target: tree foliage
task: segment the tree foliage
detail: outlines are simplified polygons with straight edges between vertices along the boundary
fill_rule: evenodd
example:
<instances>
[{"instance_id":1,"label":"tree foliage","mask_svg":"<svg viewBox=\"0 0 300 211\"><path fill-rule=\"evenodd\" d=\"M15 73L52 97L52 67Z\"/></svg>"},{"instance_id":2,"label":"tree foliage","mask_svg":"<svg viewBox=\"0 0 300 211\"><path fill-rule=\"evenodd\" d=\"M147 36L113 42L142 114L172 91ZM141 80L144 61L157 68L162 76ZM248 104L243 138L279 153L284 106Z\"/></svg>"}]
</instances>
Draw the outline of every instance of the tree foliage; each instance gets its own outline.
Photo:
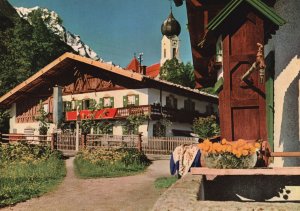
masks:
<instances>
[{"instance_id":1,"label":"tree foliage","mask_svg":"<svg viewBox=\"0 0 300 211\"><path fill-rule=\"evenodd\" d=\"M0 17L1 26L0 35L0 95L5 93L32 75L40 69L64 53L73 49L60 40L58 36L52 33L45 24L42 19L40 10L35 10L29 16L29 18L31 25L26 21L18 17L7 17L2 14Z\"/></svg>"},{"instance_id":2,"label":"tree foliage","mask_svg":"<svg viewBox=\"0 0 300 211\"><path fill-rule=\"evenodd\" d=\"M210 115L212 116L204 117L200 117L195 119L193 123L193 129L194 133L198 135L200 138L204 139L211 138L215 136L220 135L220 129L217 119L214 115Z\"/></svg>"},{"instance_id":3,"label":"tree foliage","mask_svg":"<svg viewBox=\"0 0 300 211\"><path fill-rule=\"evenodd\" d=\"M161 68L160 73L160 79L168 81L174 83L184 86L192 88L196 87L195 86L195 82L193 68L192 64L189 61L187 64L181 63L175 58L166 61Z\"/></svg>"}]
</instances>

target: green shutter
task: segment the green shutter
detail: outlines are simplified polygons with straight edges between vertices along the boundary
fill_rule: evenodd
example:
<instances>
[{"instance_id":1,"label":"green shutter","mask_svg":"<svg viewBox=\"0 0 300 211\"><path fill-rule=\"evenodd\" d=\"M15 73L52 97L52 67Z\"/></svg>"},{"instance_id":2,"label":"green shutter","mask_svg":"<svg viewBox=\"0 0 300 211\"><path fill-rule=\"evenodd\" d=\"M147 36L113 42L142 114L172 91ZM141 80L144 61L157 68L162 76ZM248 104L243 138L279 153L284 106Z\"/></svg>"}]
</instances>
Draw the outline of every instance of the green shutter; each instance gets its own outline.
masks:
<instances>
[{"instance_id":1,"label":"green shutter","mask_svg":"<svg viewBox=\"0 0 300 211\"><path fill-rule=\"evenodd\" d=\"M83 106L83 104L81 100L77 100L75 103L76 107L75 108L76 110L79 106L79 110L82 110Z\"/></svg>"},{"instance_id":2,"label":"green shutter","mask_svg":"<svg viewBox=\"0 0 300 211\"><path fill-rule=\"evenodd\" d=\"M90 99L89 102L89 109L94 109L96 105L96 100L94 99Z\"/></svg>"},{"instance_id":3,"label":"green shutter","mask_svg":"<svg viewBox=\"0 0 300 211\"><path fill-rule=\"evenodd\" d=\"M72 103L70 102L66 102L66 111L71 111L72 109Z\"/></svg>"},{"instance_id":4,"label":"green shutter","mask_svg":"<svg viewBox=\"0 0 300 211\"><path fill-rule=\"evenodd\" d=\"M111 108L114 108L114 97L110 97Z\"/></svg>"},{"instance_id":5,"label":"green shutter","mask_svg":"<svg viewBox=\"0 0 300 211\"><path fill-rule=\"evenodd\" d=\"M99 109L103 109L104 105L104 100L105 99L101 98L99 100Z\"/></svg>"},{"instance_id":6,"label":"green shutter","mask_svg":"<svg viewBox=\"0 0 300 211\"><path fill-rule=\"evenodd\" d=\"M123 107L127 107L128 103L128 97L127 96L123 96Z\"/></svg>"},{"instance_id":7,"label":"green shutter","mask_svg":"<svg viewBox=\"0 0 300 211\"><path fill-rule=\"evenodd\" d=\"M139 95L135 95L135 106L139 106Z\"/></svg>"}]
</instances>

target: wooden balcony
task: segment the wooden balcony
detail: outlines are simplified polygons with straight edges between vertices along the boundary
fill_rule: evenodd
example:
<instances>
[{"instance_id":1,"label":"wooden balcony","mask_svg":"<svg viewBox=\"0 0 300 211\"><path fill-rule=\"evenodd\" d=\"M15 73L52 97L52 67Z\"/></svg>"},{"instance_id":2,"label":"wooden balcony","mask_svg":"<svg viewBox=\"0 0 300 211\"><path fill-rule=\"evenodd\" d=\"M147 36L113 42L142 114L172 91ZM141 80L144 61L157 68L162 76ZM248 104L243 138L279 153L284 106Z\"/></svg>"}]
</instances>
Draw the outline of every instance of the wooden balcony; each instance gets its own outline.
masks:
<instances>
[{"instance_id":1,"label":"wooden balcony","mask_svg":"<svg viewBox=\"0 0 300 211\"><path fill-rule=\"evenodd\" d=\"M187 122L192 123L194 119L200 116L205 116L205 114L200 114L199 112L195 111L188 111L181 109L176 109L164 107L162 107L158 105L146 105L142 106L135 106L123 108L118 108L117 114L116 114L115 118L125 118L131 115L142 115L140 114L148 115L153 119L159 119L163 116L164 116L172 121Z\"/></svg>"},{"instance_id":2,"label":"wooden balcony","mask_svg":"<svg viewBox=\"0 0 300 211\"><path fill-rule=\"evenodd\" d=\"M118 108L117 113L115 117L116 118L125 118L131 115L143 115L141 114L147 115L151 115L151 105L146 105L142 106L133 106L121 108Z\"/></svg>"},{"instance_id":3,"label":"wooden balcony","mask_svg":"<svg viewBox=\"0 0 300 211\"><path fill-rule=\"evenodd\" d=\"M205 116L205 114L201 114L196 111L187 111L183 109L176 109L164 107L157 105L143 105L141 106L131 106L120 108L111 108L103 109L95 111L94 119L122 119L126 118L131 115L148 115L154 120L158 120L163 116L171 120L171 121L184 122L192 123L194 119L200 116ZM68 111L65 115L65 121L76 121L77 117L77 111ZM89 118L90 114L90 110L80 110L80 119L85 119ZM104 113L106 115L100 115Z\"/></svg>"}]
</instances>

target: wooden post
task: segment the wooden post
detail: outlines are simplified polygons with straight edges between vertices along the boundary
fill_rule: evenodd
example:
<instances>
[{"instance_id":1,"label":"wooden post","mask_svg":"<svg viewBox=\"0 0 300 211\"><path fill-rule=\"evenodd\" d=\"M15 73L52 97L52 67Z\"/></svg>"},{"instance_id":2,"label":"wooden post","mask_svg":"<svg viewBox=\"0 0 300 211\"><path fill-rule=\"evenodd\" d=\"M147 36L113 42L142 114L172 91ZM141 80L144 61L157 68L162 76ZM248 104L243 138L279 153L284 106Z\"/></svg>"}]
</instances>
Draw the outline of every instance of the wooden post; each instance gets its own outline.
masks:
<instances>
[{"instance_id":1,"label":"wooden post","mask_svg":"<svg viewBox=\"0 0 300 211\"><path fill-rule=\"evenodd\" d=\"M57 145L56 147L57 134L56 133L52 133L51 136L51 150L52 150L56 149Z\"/></svg>"},{"instance_id":2,"label":"wooden post","mask_svg":"<svg viewBox=\"0 0 300 211\"><path fill-rule=\"evenodd\" d=\"M87 138L87 134L82 134L81 137L81 143L82 149L85 149L86 148Z\"/></svg>"},{"instance_id":3,"label":"wooden post","mask_svg":"<svg viewBox=\"0 0 300 211\"><path fill-rule=\"evenodd\" d=\"M142 152L142 133L141 131L138 135L138 139L137 148L139 152Z\"/></svg>"}]
</instances>

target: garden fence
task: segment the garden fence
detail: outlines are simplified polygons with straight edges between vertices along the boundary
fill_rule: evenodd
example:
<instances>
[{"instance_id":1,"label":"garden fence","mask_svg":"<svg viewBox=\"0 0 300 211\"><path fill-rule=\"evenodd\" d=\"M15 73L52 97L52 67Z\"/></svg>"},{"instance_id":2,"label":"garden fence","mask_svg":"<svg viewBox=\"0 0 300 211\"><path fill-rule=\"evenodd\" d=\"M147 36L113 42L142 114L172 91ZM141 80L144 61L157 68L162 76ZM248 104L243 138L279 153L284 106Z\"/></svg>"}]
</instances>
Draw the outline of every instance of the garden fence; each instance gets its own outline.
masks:
<instances>
[{"instance_id":1,"label":"garden fence","mask_svg":"<svg viewBox=\"0 0 300 211\"><path fill-rule=\"evenodd\" d=\"M110 148L119 147L132 148L136 148L146 154L164 155L168 155L172 153L176 147L182 145L195 143L195 139L190 137L142 137L142 135L122 135L122 136L103 134L88 134L86 135L80 135L79 139L79 143L81 148L97 148L101 147ZM16 134L0 134L1 142L19 142L24 141L30 144L38 144L49 145L53 149L57 149L66 152L75 151L76 147L76 133L56 133L49 135L38 135Z\"/></svg>"}]
</instances>

